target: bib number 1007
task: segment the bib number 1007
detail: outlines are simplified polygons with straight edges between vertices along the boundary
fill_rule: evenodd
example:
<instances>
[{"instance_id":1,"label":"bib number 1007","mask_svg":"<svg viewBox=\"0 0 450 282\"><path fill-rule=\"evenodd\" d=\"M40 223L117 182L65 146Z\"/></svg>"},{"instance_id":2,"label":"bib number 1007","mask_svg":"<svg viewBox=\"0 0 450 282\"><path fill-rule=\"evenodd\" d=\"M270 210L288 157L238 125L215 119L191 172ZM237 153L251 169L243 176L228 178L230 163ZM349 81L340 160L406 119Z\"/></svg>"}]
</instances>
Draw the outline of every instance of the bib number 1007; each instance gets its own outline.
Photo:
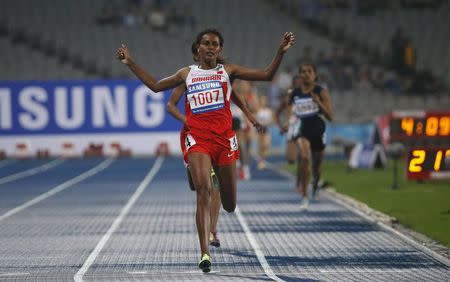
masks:
<instances>
[{"instance_id":1,"label":"bib number 1007","mask_svg":"<svg viewBox=\"0 0 450 282\"><path fill-rule=\"evenodd\" d=\"M220 91L218 90L211 90L213 91L201 92L196 95L192 95L192 101L194 104L194 106L199 106L216 102L219 100L219 95Z\"/></svg>"},{"instance_id":2,"label":"bib number 1007","mask_svg":"<svg viewBox=\"0 0 450 282\"><path fill-rule=\"evenodd\" d=\"M196 114L203 113L220 109L224 107L224 100L223 95L221 89L214 89L190 94L188 94L188 99L192 113Z\"/></svg>"}]
</instances>

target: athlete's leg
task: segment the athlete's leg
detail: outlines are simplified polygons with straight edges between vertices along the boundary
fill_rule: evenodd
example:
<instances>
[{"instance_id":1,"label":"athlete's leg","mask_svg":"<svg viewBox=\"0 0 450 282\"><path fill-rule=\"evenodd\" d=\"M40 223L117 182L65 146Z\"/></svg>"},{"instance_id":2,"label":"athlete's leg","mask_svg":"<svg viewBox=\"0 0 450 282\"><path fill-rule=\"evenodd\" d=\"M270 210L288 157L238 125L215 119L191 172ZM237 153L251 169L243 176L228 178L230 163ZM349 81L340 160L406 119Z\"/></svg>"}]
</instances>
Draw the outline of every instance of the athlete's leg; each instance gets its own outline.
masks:
<instances>
[{"instance_id":1,"label":"athlete's leg","mask_svg":"<svg viewBox=\"0 0 450 282\"><path fill-rule=\"evenodd\" d=\"M220 186L220 196L222 201L222 205L224 209L228 212L234 212L236 205L236 162L234 161L228 165L224 165L215 167L216 174L218 175Z\"/></svg>"},{"instance_id":2,"label":"athlete's leg","mask_svg":"<svg viewBox=\"0 0 450 282\"><path fill-rule=\"evenodd\" d=\"M240 161L239 169L241 165L242 165L244 156L243 155L243 150L244 139L244 133L242 129L238 129L240 130L235 130L237 139L238 145L240 149L240 156L239 163Z\"/></svg>"},{"instance_id":3,"label":"athlete's leg","mask_svg":"<svg viewBox=\"0 0 450 282\"><path fill-rule=\"evenodd\" d=\"M263 135L263 149L262 156L263 160L264 168L266 167L266 160L270 152L271 138L269 131L267 130Z\"/></svg>"},{"instance_id":4,"label":"athlete's leg","mask_svg":"<svg viewBox=\"0 0 450 282\"><path fill-rule=\"evenodd\" d=\"M324 155L324 151L322 150L323 151L318 151L312 152L312 170L313 182L312 180L313 188L313 195L315 195L317 191L320 178L321 166L323 159Z\"/></svg>"},{"instance_id":5,"label":"athlete's leg","mask_svg":"<svg viewBox=\"0 0 450 282\"><path fill-rule=\"evenodd\" d=\"M270 152L271 142L271 136L269 131L267 131L264 135L264 158L267 158Z\"/></svg>"},{"instance_id":6,"label":"athlete's leg","mask_svg":"<svg viewBox=\"0 0 450 282\"><path fill-rule=\"evenodd\" d=\"M294 164L296 160L297 154L297 149L295 141L289 140L286 145L286 158L289 164Z\"/></svg>"},{"instance_id":7,"label":"athlete's leg","mask_svg":"<svg viewBox=\"0 0 450 282\"><path fill-rule=\"evenodd\" d=\"M189 186L192 191L195 191L195 187L193 183L192 177L190 171L189 166L186 166L186 170Z\"/></svg>"},{"instance_id":8,"label":"athlete's leg","mask_svg":"<svg viewBox=\"0 0 450 282\"><path fill-rule=\"evenodd\" d=\"M301 137L297 139L297 146L299 150L299 158L298 171L300 178L299 189L305 199L308 197L307 190L310 178L311 170L311 158L310 153L311 155L310 142L305 138Z\"/></svg>"},{"instance_id":9,"label":"athlete's leg","mask_svg":"<svg viewBox=\"0 0 450 282\"><path fill-rule=\"evenodd\" d=\"M267 153L266 142L266 138L265 133L259 133L257 134L258 140L258 161L257 168L260 170L265 168L265 161Z\"/></svg>"},{"instance_id":10,"label":"athlete's leg","mask_svg":"<svg viewBox=\"0 0 450 282\"><path fill-rule=\"evenodd\" d=\"M210 203L211 181L211 161L210 156L204 153L193 152L188 155L189 166L193 182L196 189L196 221L202 255L207 254L209 257L209 243L210 221Z\"/></svg>"},{"instance_id":11,"label":"athlete's leg","mask_svg":"<svg viewBox=\"0 0 450 282\"><path fill-rule=\"evenodd\" d=\"M257 135L258 147L258 156L260 159L264 159L264 133L259 133L258 131Z\"/></svg>"},{"instance_id":12,"label":"athlete's leg","mask_svg":"<svg viewBox=\"0 0 450 282\"><path fill-rule=\"evenodd\" d=\"M220 187L219 189L215 188L213 188L211 192L211 196L210 219L210 229L212 233L218 232L217 231L217 225L221 204L220 191Z\"/></svg>"},{"instance_id":13,"label":"athlete's leg","mask_svg":"<svg viewBox=\"0 0 450 282\"><path fill-rule=\"evenodd\" d=\"M253 140L254 135L251 127L249 127L245 130L244 131L244 137L245 135L244 141L245 153L246 157L245 155L246 164L248 165L250 164L251 156L251 147Z\"/></svg>"},{"instance_id":14,"label":"athlete's leg","mask_svg":"<svg viewBox=\"0 0 450 282\"><path fill-rule=\"evenodd\" d=\"M220 187L217 182L218 187L213 187L212 191L211 192L211 197L210 218L210 236L209 240L210 245L214 246L215 247L220 247L220 240L218 239L217 230L217 224L219 216L221 205L220 191ZM214 179L213 181L213 186L214 186ZM213 176L216 177L218 176Z\"/></svg>"},{"instance_id":15,"label":"athlete's leg","mask_svg":"<svg viewBox=\"0 0 450 282\"><path fill-rule=\"evenodd\" d=\"M295 186L298 193L302 195L301 182L302 172L302 168L300 164L301 163L301 159L300 152L297 152L296 157L297 162L296 163L296 168L297 172L296 177L296 181ZM296 149L297 151L299 150L297 149Z\"/></svg>"},{"instance_id":16,"label":"athlete's leg","mask_svg":"<svg viewBox=\"0 0 450 282\"><path fill-rule=\"evenodd\" d=\"M210 233L213 237L210 236L209 240L211 245L218 247L220 246L220 242L217 235L217 225L221 204L220 191L220 187L218 181L218 177L215 175L214 170L211 170L211 175L212 187L210 195L211 199L210 206ZM190 190L195 191L194 185L192 181L192 177L188 166L187 165L186 170L189 182Z\"/></svg>"},{"instance_id":17,"label":"athlete's leg","mask_svg":"<svg viewBox=\"0 0 450 282\"><path fill-rule=\"evenodd\" d=\"M239 143L239 147L241 151L241 160L242 176L241 178L245 180L249 180L251 177L250 173L251 153L251 147L253 139L253 133L251 128L247 126L247 128L243 130L243 134L242 135L243 139L242 146Z\"/></svg>"}]
</instances>

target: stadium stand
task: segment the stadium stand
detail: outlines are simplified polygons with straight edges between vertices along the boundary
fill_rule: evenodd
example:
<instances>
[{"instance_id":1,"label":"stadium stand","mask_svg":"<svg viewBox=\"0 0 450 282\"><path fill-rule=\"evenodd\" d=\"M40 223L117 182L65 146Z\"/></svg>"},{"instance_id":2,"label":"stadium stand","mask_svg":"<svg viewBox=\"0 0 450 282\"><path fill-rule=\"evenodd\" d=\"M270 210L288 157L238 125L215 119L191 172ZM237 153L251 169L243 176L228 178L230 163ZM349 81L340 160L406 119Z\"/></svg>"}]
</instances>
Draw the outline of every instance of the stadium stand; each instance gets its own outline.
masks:
<instances>
[{"instance_id":1,"label":"stadium stand","mask_svg":"<svg viewBox=\"0 0 450 282\"><path fill-rule=\"evenodd\" d=\"M292 11L305 21L313 20L313 24L320 25L334 38L344 37L356 45L361 46L378 55L387 63L390 59L390 40L397 29L401 28L411 40L417 52L416 65L417 71L431 71L446 82L450 84L450 78L448 74L450 70L450 55L448 51L448 33L447 28L450 23L448 16L450 9L450 3L447 1L334 1L281 0L281 6L287 10ZM365 7L369 2L373 6ZM338 2L342 5L337 5Z\"/></svg>"},{"instance_id":2,"label":"stadium stand","mask_svg":"<svg viewBox=\"0 0 450 282\"><path fill-rule=\"evenodd\" d=\"M390 40L397 27L403 27L412 40L416 51L416 70L421 73L428 71L441 80L450 83L450 55L447 49L449 41L446 29L449 24L450 3L444 2L437 8L412 9L376 9L367 15L357 13L348 5L349 1L309 1L328 4L318 7L305 6L306 1L285 0L281 1L239 0L213 2L205 0L193 1L93 1L87 0L69 1L47 0L36 1L18 0L4 0L0 12L0 61L5 62L0 70L0 80L40 80L133 78L131 73L114 59L114 50L122 42L127 44L136 60L159 76L164 76L192 62L189 47L196 33L203 28L214 26L223 33L225 40L225 54L228 61L258 67L264 66L272 56L282 33L289 30L297 35L296 52L289 52L280 69L295 71L305 52L309 49L310 57L318 66L320 75L331 90L336 114L336 122L363 122L372 120L374 116L396 109L445 109L449 107L449 93L443 86L414 93L405 90L404 84L411 85L421 77L399 82L399 73L390 69L386 55ZM258 83L259 94L268 94L269 83ZM216 10L221 12L203 14L203 10ZM340 2L341 6L331 7L331 2ZM182 20L181 15L190 16Z\"/></svg>"},{"instance_id":3,"label":"stadium stand","mask_svg":"<svg viewBox=\"0 0 450 282\"><path fill-rule=\"evenodd\" d=\"M377 10L368 16L355 14L354 12L346 10L329 10L324 14L323 21L331 28L341 28L344 32L363 44L365 41L369 48L376 50L382 54L388 52L386 44L382 44L385 38L391 38L397 27L401 27L407 31L417 49L417 68L419 70L433 70L434 73L444 79L449 83L450 77L448 76L450 64L450 56L448 50L448 32L447 28L450 23L448 16L450 12L450 2L445 2L437 8L417 9L385 9Z\"/></svg>"}]
</instances>

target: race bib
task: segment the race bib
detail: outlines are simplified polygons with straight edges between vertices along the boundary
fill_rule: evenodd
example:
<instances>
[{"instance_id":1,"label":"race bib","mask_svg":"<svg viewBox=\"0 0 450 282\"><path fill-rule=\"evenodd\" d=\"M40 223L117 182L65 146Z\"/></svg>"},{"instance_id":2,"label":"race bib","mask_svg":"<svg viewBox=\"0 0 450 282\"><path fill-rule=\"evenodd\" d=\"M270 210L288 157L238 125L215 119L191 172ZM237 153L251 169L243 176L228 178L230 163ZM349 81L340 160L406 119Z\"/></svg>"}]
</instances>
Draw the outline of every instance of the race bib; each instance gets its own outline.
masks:
<instances>
[{"instance_id":1,"label":"race bib","mask_svg":"<svg viewBox=\"0 0 450 282\"><path fill-rule=\"evenodd\" d=\"M317 103L311 98L298 98L294 100L294 113L299 117L305 117L313 115L319 112L319 107Z\"/></svg>"},{"instance_id":2,"label":"race bib","mask_svg":"<svg viewBox=\"0 0 450 282\"><path fill-rule=\"evenodd\" d=\"M209 81L195 84L189 85L187 95L187 99L189 103L191 111L194 114L204 113L220 109L224 107L224 97L222 85L221 81Z\"/></svg>"},{"instance_id":3,"label":"race bib","mask_svg":"<svg viewBox=\"0 0 450 282\"><path fill-rule=\"evenodd\" d=\"M236 135L233 136L233 137L229 139L230 143L230 151L237 151L238 149L238 144Z\"/></svg>"}]
</instances>

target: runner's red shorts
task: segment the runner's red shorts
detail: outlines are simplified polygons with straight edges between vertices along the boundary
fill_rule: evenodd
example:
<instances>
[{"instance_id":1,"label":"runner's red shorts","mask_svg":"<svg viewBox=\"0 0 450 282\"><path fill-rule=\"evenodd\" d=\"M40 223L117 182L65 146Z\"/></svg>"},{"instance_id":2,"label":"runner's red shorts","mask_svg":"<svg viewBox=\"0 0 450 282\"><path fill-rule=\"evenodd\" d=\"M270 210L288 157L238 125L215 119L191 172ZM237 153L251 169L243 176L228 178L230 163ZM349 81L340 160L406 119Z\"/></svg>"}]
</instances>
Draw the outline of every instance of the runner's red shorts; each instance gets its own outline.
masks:
<instances>
[{"instance_id":1,"label":"runner's red shorts","mask_svg":"<svg viewBox=\"0 0 450 282\"><path fill-rule=\"evenodd\" d=\"M220 166L228 165L239 159L240 153L235 132L231 129L221 136L213 133L208 134L202 133L197 133L190 131L184 126L180 133L180 144L184 159L187 164L188 160L188 154L194 152L204 153L210 156L213 165Z\"/></svg>"}]
</instances>

